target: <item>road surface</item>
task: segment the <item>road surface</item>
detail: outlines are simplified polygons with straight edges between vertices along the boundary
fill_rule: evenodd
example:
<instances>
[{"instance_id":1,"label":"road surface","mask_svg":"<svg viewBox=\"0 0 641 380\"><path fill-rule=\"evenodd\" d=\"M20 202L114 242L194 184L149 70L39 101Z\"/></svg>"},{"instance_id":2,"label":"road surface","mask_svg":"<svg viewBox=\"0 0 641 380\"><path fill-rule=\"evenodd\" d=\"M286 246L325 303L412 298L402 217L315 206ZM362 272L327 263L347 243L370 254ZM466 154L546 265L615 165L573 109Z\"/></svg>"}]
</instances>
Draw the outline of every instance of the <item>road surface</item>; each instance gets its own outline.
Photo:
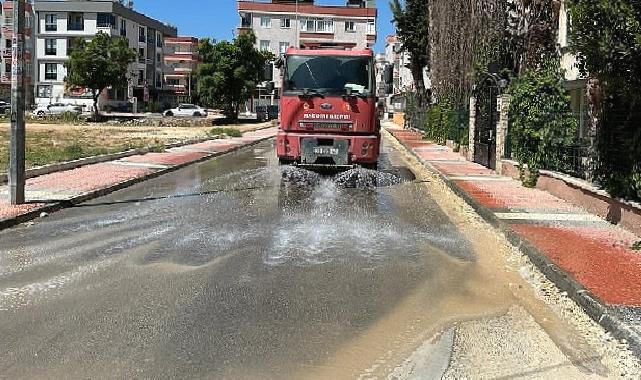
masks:
<instances>
[{"instance_id":1,"label":"road surface","mask_svg":"<svg viewBox=\"0 0 641 380\"><path fill-rule=\"evenodd\" d=\"M545 378L574 378L633 377L638 369L626 348L614 341L541 277L531 265L436 179L403 156L390 141L385 144L377 187L367 187L373 174L360 171L352 175L318 176L298 169L278 169L272 141L254 147L187 168L0 233L0 378L187 378L298 379L514 377Z\"/></svg>"}]
</instances>

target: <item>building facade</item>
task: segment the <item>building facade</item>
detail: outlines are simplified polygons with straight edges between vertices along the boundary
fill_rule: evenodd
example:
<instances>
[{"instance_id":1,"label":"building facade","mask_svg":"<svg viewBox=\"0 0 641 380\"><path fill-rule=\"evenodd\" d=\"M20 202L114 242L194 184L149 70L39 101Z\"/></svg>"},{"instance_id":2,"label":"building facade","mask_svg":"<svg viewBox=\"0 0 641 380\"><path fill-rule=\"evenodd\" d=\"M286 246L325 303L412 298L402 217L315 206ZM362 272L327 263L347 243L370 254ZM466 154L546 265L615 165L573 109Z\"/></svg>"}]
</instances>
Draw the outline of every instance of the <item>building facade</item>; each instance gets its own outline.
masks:
<instances>
[{"instance_id":1,"label":"building facade","mask_svg":"<svg viewBox=\"0 0 641 380\"><path fill-rule=\"evenodd\" d=\"M139 53L137 61L129 65L129 84L127 88L119 89L110 89L102 94L99 103L101 109L115 108L117 103L132 100L138 109L148 109L161 108L157 105L170 102L174 93L164 90L164 42L167 37L177 37L177 29L134 10L132 0L125 3L121 0L60 0L58 1L38 1L34 4L35 16L35 58L34 62L35 94L35 104L49 104L53 102L62 102L90 106L92 101L86 89L67 88L64 82L66 71L64 65L76 39L81 38L88 40L100 31L113 36L122 36L128 39L130 47Z\"/></svg>"},{"instance_id":2,"label":"building facade","mask_svg":"<svg viewBox=\"0 0 641 380\"><path fill-rule=\"evenodd\" d=\"M576 57L570 50L571 39L570 36L571 29L570 15L567 6L563 0L559 13L558 45L560 50L561 60L561 68L564 72L565 78L565 86L570 97L572 110L576 117L579 123L579 138L586 139L590 138L588 129L587 92L587 80L581 75Z\"/></svg>"},{"instance_id":3,"label":"building facade","mask_svg":"<svg viewBox=\"0 0 641 380\"><path fill-rule=\"evenodd\" d=\"M345 6L337 6L319 5L313 0L255 0L238 0L238 8L240 19L239 34L251 31L256 35L256 47L261 50L269 51L276 56L283 54L291 46L312 46L330 44L357 49L372 48L377 38L377 9L374 1L369 0L346 0ZM258 88L257 100L253 103L274 103L274 95L265 93L262 88ZM274 83L276 90L273 94L278 94L282 84L279 70L272 67Z\"/></svg>"},{"instance_id":4,"label":"building facade","mask_svg":"<svg viewBox=\"0 0 641 380\"><path fill-rule=\"evenodd\" d=\"M199 63L201 62L198 51L198 39L193 37L167 37L165 40L165 51L164 58L165 64L164 83L165 89L172 92L175 96L176 102L181 103L193 103L193 95L196 90L195 76Z\"/></svg>"},{"instance_id":5,"label":"building facade","mask_svg":"<svg viewBox=\"0 0 641 380\"><path fill-rule=\"evenodd\" d=\"M404 110L404 98L403 94L414 91L414 82L412 73L409 67L410 63L410 56L408 52L404 52L402 48L402 44L396 35L388 35L386 39L384 58L385 62L392 67L392 71L393 83L391 87L391 93L386 95L386 108L387 112L396 112Z\"/></svg>"},{"instance_id":6,"label":"building facade","mask_svg":"<svg viewBox=\"0 0 641 380\"><path fill-rule=\"evenodd\" d=\"M2 12L0 19L0 52L1 56L0 71L0 100L8 100L11 95L12 48L12 42L14 29L13 18L14 17L13 8L14 3L11 1L4 1L0 8ZM33 31L34 21L33 8L31 3L27 2L25 5L25 43L24 54L25 64L24 68L26 89L25 94L25 100L27 104L33 103L33 54L34 46Z\"/></svg>"}]
</instances>

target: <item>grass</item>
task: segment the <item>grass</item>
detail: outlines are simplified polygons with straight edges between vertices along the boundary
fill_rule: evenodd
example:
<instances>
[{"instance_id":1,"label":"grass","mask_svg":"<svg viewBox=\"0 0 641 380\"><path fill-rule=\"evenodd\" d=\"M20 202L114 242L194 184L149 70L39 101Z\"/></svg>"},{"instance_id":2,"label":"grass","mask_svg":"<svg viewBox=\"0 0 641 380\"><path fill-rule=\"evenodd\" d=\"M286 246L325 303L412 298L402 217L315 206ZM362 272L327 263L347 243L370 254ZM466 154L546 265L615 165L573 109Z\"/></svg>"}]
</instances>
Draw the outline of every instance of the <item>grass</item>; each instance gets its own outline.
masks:
<instances>
[{"instance_id":1,"label":"grass","mask_svg":"<svg viewBox=\"0 0 641 380\"><path fill-rule=\"evenodd\" d=\"M27 131L26 152L26 164L28 168L61 162L75 160L81 158L104 154L115 153L138 148L149 148L153 151L164 151L164 141L150 137L141 137L119 136L113 133L109 134L96 130L95 132L73 131L68 130L62 131L51 130L41 131ZM10 133L5 130L0 130L0 171L6 171L9 164L9 149Z\"/></svg>"},{"instance_id":2,"label":"grass","mask_svg":"<svg viewBox=\"0 0 641 380\"><path fill-rule=\"evenodd\" d=\"M210 130L208 133L211 136L220 136L225 135L229 137L242 137L242 134L243 135L241 131L235 128L224 128L218 127Z\"/></svg>"}]
</instances>

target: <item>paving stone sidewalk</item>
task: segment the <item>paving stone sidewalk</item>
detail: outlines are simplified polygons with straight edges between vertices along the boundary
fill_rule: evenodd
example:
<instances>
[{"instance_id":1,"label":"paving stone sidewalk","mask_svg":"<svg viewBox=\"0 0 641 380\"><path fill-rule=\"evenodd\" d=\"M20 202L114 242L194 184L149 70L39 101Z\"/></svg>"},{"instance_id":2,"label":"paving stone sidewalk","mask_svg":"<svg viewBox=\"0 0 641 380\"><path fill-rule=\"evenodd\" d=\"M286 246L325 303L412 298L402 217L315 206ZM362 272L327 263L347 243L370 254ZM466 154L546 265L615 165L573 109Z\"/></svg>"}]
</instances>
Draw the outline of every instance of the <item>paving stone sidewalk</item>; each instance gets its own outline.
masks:
<instances>
[{"instance_id":1,"label":"paving stone sidewalk","mask_svg":"<svg viewBox=\"0 0 641 380\"><path fill-rule=\"evenodd\" d=\"M424 140L419 132L405 130L387 124L386 129L428 167L439 173L448 185L468 202L486 219L502 228L513 243L522 248L545 274L578 303L597 321L619 338L629 340L638 354L641 347L641 252L632 249L632 245L641 238L542 190L526 188L512 178L498 175L493 171L475 163L470 162L449 148Z\"/></svg>"},{"instance_id":2,"label":"paving stone sidewalk","mask_svg":"<svg viewBox=\"0 0 641 380\"><path fill-rule=\"evenodd\" d=\"M200 143L173 148L165 152L131 156L113 161L83 166L76 169L51 173L27 180L26 189L27 205L13 206L8 203L8 189L6 185L0 187L0 230L39 216L43 212L51 212L63 207L67 202L78 202L113 191L198 161L204 160L276 136L277 128L268 128L245 133L241 138L211 140Z\"/></svg>"}]
</instances>

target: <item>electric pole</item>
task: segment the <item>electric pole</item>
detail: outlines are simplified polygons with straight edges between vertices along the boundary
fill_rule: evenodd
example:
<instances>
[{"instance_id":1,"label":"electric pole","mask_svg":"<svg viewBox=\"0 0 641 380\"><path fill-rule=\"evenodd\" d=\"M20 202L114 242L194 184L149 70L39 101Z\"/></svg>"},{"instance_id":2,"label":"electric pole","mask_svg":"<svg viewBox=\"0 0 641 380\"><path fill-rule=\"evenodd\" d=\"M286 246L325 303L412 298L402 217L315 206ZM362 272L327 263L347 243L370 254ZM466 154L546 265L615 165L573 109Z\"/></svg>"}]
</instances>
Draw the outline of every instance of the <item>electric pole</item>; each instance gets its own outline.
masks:
<instances>
[{"instance_id":1,"label":"electric pole","mask_svg":"<svg viewBox=\"0 0 641 380\"><path fill-rule=\"evenodd\" d=\"M10 154L10 166L8 178L9 182L10 202L12 205L16 205L25 203L25 122L24 118L25 104L24 74L25 14L25 0L13 0L13 25L12 48L11 83L11 131Z\"/></svg>"}]
</instances>

